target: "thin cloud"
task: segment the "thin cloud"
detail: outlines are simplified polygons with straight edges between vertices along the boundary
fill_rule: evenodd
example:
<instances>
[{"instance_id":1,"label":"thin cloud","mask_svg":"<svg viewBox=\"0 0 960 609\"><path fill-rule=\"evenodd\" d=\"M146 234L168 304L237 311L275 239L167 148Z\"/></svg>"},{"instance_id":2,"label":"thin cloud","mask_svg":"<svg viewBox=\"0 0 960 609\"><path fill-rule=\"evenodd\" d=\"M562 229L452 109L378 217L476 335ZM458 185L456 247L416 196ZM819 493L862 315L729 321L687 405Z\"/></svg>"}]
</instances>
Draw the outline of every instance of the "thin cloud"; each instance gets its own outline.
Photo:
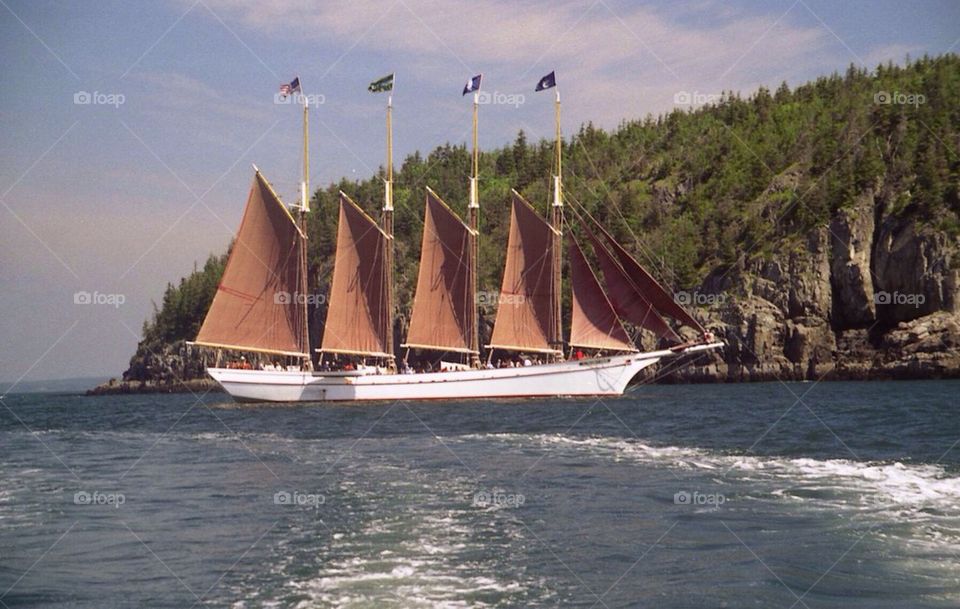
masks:
<instances>
[{"instance_id":1,"label":"thin cloud","mask_svg":"<svg viewBox=\"0 0 960 609\"><path fill-rule=\"evenodd\" d=\"M527 91L542 72L558 68L562 84L572 82L582 119L612 125L623 119L670 109L673 92L693 87L751 91L767 78L796 80L823 63L826 55L836 54L834 41L824 29L798 11L795 17L806 24L791 23L792 15L727 13L723 19L690 19L690 9L675 13L609 2L556 4L545 10L543 6L492 1L398 1L374 32L366 34L373 22L391 5L380 2L319 3L315 4L234 0L208 0L210 7L224 18L238 22L247 30L293 40L357 42L356 51L399 54L432 72L417 77L448 78L463 71L462 63L478 71L494 69L501 74L515 74L505 82L487 80L488 86L509 91ZM729 71L723 83L716 78ZM708 4L699 10L713 11Z\"/></svg>"},{"instance_id":2,"label":"thin cloud","mask_svg":"<svg viewBox=\"0 0 960 609\"><path fill-rule=\"evenodd\" d=\"M902 64L907 56L915 58L923 54L924 50L922 46L903 44L889 44L873 48L864 55L864 60L870 69L875 68L877 65L892 62L896 64Z\"/></svg>"}]
</instances>

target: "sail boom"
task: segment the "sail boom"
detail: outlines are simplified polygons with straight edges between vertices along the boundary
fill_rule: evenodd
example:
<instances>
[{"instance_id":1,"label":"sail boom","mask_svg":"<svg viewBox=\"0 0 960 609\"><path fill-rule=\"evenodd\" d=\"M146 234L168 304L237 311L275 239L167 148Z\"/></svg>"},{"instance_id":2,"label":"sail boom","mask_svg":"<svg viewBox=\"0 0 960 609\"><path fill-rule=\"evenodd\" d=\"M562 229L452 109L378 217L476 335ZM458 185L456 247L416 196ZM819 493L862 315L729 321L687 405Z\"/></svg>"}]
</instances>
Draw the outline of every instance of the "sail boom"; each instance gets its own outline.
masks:
<instances>
[{"instance_id":1,"label":"sail boom","mask_svg":"<svg viewBox=\"0 0 960 609\"><path fill-rule=\"evenodd\" d=\"M626 353L639 353L638 349L628 349L617 347L613 347L606 344L594 344L583 341L571 341L567 344L572 347L576 347L601 350L606 351L614 351Z\"/></svg>"},{"instance_id":2,"label":"sail boom","mask_svg":"<svg viewBox=\"0 0 960 609\"><path fill-rule=\"evenodd\" d=\"M524 346L511 345L505 344L489 344L484 346L488 349L497 349L515 351L553 354L563 354L562 350Z\"/></svg>"},{"instance_id":3,"label":"sail boom","mask_svg":"<svg viewBox=\"0 0 960 609\"><path fill-rule=\"evenodd\" d=\"M331 348L320 348L315 350L318 353L327 353L349 355L356 355L372 357L394 358L394 355L379 351L367 351Z\"/></svg>"},{"instance_id":4,"label":"sail boom","mask_svg":"<svg viewBox=\"0 0 960 609\"><path fill-rule=\"evenodd\" d=\"M201 341L187 341L186 344L190 346L198 346L211 348L235 350L240 351L279 355L305 358L310 357L309 353L290 351L268 349L238 345L223 344Z\"/></svg>"},{"instance_id":5,"label":"sail boom","mask_svg":"<svg viewBox=\"0 0 960 609\"><path fill-rule=\"evenodd\" d=\"M436 345L412 343L403 343L399 346L403 348L409 348L431 350L452 352L470 354L478 354L478 351L467 348L450 347L441 345Z\"/></svg>"}]
</instances>

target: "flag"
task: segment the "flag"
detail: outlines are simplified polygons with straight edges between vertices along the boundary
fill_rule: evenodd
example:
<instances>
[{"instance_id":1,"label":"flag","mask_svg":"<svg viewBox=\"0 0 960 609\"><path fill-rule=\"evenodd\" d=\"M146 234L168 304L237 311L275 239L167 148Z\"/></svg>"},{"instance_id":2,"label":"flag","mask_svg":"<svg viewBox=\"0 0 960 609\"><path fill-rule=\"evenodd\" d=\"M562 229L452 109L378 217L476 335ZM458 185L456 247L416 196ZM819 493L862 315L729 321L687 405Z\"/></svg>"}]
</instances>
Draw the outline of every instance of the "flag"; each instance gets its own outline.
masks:
<instances>
[{"instance_id":1,"label":"flag","mask_svg":"<svg viewBox=\"0 0 960 609\"><path fill-rule=\"evenodd\" d=\"M285 97L292 94L296 92L300 92L301 88L300 84L299 77L295 77L289 84L282 84L280 87L280 95Z\"/></svg>"},{"instance_id":2,"label":"flag","mask_svg":"<svg viewBox=\"0 0 960 609\"><path fill-rule=\"evenodd\" d=\"M394 74L392 73L370 83L367 90L372 93L387 92L392 92L394 81Z\"/></svg>"},{"instance_id":3,"label":"flag","mask_svg":"<svg viewBox=\"0 0 960 609\"><path fill-rule=\"evenodd\" d=\"M481 86L482 74L478 74L467 81L467 82L463 90L462 95L466 95L467 93L479 91Z\"/></svg>"},{"instance_id":4,"label":"flag","mask_svg":"<svg viewBox=\"0 0 960 609\"><path fill-rule=\"evenodd\" d=\"M535 91L540 91L548 89L556 86L556 81L555 72L553 71L548 74L542 77L539 81L536 86Z\"/></svg>"}]
</instances>

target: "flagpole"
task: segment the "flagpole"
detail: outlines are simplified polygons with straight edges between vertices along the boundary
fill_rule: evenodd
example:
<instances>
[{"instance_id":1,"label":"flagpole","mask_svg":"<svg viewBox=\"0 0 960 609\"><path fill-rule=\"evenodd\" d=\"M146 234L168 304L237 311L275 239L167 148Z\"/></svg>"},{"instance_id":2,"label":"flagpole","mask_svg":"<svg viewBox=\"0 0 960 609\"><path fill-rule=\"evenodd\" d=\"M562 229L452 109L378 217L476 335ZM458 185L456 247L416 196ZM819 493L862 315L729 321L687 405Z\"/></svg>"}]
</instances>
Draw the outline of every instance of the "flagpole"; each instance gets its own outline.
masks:
<instances>
[{"instance_id":1,"label":"flagpole","mask_svg":"<svg viewBox=\"0 0 960 609\"><path fill-rule=\"evenodd\" d=\"M388 99L386 114L387 144L386 175L385 200L384 210L393 211L393 194L392 190L393 176L393 154L392 121L392 94L389 94Z\"/></svg>"},{"instance_id":2,"label":"flagpole","mask_svg":"<svg viewBox=\"0 0 960 609\"><path fill-rule=\"evenodd\" d=\"M300 92L303 100L303 175L301 185L301 206L303 212L309 212L309 200L308 196L309 188L309 165L308 124L308 98Z\"/></svg>"},{"instance_id":3,"label":"flagpole","mask_svg":"<svg viewBox=\"0 0 960 609\"><path fill-rule=\"evenodd\" d=\"M393 279L394 249L393 231L394 227L393 210L393 149L392 126L392 82L386 112L387 148L385 192L382 220L382 227L387 236L387 240L385 256L387 305L388 319L385 341L385 352L390 354L389 367L395 368L394 342L393 331L394 309L394 283Z\"/></svg>"},{"instance_id":4,"label":"flagpole","mask_svg":"<svg viewBox=\"0 0 960 609\"><path fill-rule=\"evenodd\" d=\"M301 184L301 204L298 216L301 236L298 241L299 283L302 302L301 315L301 335L302 349L307 355L305 366L307 370L313 371L312 358L310 354L309 333L309 313L308 300L306 296L308 289L307 234L306 217L309 210L309 131L308 124L309 104L307 96L303 94L302 81L300 94L303 99L303 174Z\"/></svg>"},{"instance_id":5,"label":"flagpole","mask_svg":"<svg viewBox=\"0 0 960 609\"><path fill-rule=\"evenodd\" d=\"M555 139L556 171L554 189L554 201L553 205L556 207L562 207L562 150L561 127L561 107L559 87L556 87L555 106Z\"/></svg>"},{"instance_id":6,"label":"flagpole","mask_svg":"<svg viewBox=\"0 0 960 609\"><path fill-rule=\"evenodd\" d=\"M553 236L553 254L554 258L553 281L554 286L553 295L553 332L555 343L554 347L562 352L563 348L561 295L562 283L561 267L562 263L562 227L563 211L562 188L562 159L561 108L559 87L556 87L555 108L555 134L556 174L554 175L553 202L551 208L551 225L555 230Z\"/></svg>"},{"instance_id":7,"label":"flagpole","mask_svg":"<svg viewBox=\"0 0 960 609\"><path fill-rule=\"evenodd\" d=\"M471 293L473 297L472 309L472 324L470 338L471 360L471 366L477 369L480 365L479 350L479 310L477 297L478 281L479 239L479 206L478 183L479 161L478 130L479 91L474 92L472 125L473 129L472 172L470 183L470 197L468 209L470 232L470 261L469 268L471 276Z\"/></svg>"}]
</instances>

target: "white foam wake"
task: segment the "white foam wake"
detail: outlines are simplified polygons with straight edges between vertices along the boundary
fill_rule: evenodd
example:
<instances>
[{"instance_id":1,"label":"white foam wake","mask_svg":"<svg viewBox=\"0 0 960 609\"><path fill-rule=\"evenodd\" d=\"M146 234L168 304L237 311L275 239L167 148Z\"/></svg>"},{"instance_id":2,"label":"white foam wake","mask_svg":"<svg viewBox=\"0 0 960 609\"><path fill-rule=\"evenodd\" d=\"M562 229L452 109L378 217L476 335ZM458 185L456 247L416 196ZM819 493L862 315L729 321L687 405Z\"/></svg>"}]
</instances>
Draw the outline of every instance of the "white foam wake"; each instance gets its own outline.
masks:
<instances>
[{"instance_id":1,"label":"white foam wake","mask_svg":"<svg viewBox=\"0 0 960 609\"><path fill-rule=\"evenodd\" d=\"M960 479L940 465L865 461L726 454L698 448L651 445L638 440L610 438L581 438L555 434L524 435L520 434L492 434L460 437L500 441L521 446L538 445L549 449L582 451L594 457L603 457L708 474L715 482L733 484L746 497L757 499L782 499L806 504L813 508L853 510L879 517L928 523L937 520L939 532L955 530L958 534L953 542L960 546Z\"/></svg>"},{"instance_id":2,"label":"white foam wake","mask_svg":"<svg viewBox=\"0 0 960 609\"><path fill-rule=\"evenodd\" d=\"M508 547L511 532L519 527L507 517L501 518L471 504L471 497L476 490L468 479L438 479L416 472L384 466L360 473L361 480L344 481L359 511L357 519L337 525L323 544L304 555L294 556L285 551L281 552L276 574L286 581L280 597L299 609L311 607L380 607L443 608L492 607L513 596L525 594L533 584L516 571L506 574L496 567L502 557L497 551L486 551L491 543L494 549ZM303 573L305 565L313 564L313 573ZM450 502L451 497L462 497L462 503ZM354 508L343 507L345 514Z\"/></svg>"}]
</instances>

